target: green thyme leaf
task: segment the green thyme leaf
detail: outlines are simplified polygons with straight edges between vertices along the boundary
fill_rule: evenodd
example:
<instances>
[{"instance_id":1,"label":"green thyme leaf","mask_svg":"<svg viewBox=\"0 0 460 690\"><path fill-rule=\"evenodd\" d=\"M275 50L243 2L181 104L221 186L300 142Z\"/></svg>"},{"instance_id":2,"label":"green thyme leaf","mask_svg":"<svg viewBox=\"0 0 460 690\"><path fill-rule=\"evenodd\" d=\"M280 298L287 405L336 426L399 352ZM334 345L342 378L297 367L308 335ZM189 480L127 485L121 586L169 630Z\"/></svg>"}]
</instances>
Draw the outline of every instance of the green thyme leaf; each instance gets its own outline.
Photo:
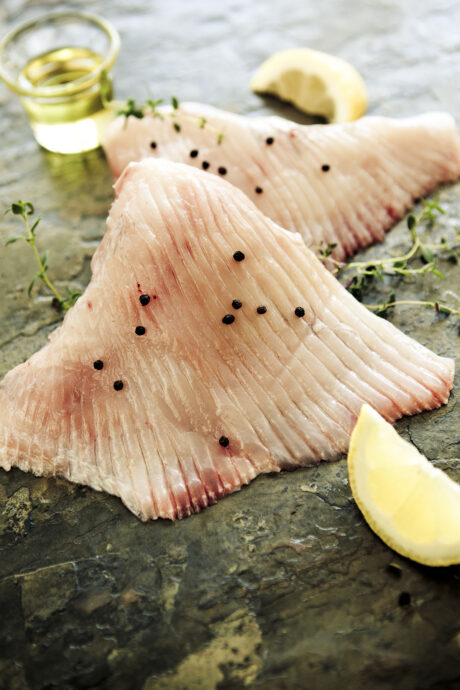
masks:
<instances>
[{"instance_id":1,"label":"green thyme leaf","mask_svg":"<svg viewBox=\"0 0 460 690\"><path fill-rule=\"evenodd\" d=\"M4 246L7 246L14 243L18 240L20 239L24 239L25 238L21 235L16 235L14 236L13 236L6 241Z\"/></svg>"},{"instance_id":2,"label":"green thyme leaf","mask_svg":"<svg viewBox=\"0 0 460 690\"><path fill-rule=\"evenodd\" d=\"M10 208L13 214L16 215L21 215L25 213L25 209L24 205L22 201L12 203Z\"/></svg>"},{"instance_id":3,"label":"green thyme leaf","mask_svg":"<svg viewBox=\"0 0 460 690\"><path fill-rule=\"evenodd\" d=\"M435 258L433 253L427 246L421 245L420 248L421 255L425 263L434 263Z\"/></svg>"},{"instance_id":4,"label":"green thyme leaf","mask_svg":"<svg viewBox=\"0 0 460 690\"><path fill-rule=\"evenodd\" d=\"M34 235L35 231L41 220L42 216L39 216L38 218L33 224L30 229L31 234Z\"/></svg>"},{"instance_id":5,"label":"green thyme leaf","mask_svg":"<svg viewBox=\"0 0 460 690\"><path fill-rule=\"evenodd\" d=\"M33 278L30 283L28 287L27 293L30 299L32 290L36 281L40 276L40 275L38 272Z\"/></svg>"},{"instance_id":6,"label":"green thyme leaf","mask_svg":"<svg viewBox=\"0 0 460 690\"><path fill-rule=\"evenodd\" d=\"M337 245L337 243L328 243L325 249L320 248L320 255L324 258L326 258L330 256Z\"/></svg>"},{"instance_id":7,"label":"green thyme leaf","mask_svg":"<svg viewBox=\"0 0 460 690\"><path fill-rule=\"evenodd\" d=\"M416 217L412 214L409 214L407 218L407 226L409 230L412 230L415 226L417 222L417 221Z\"/></svg>"},{"instance_id":8,"label":"green thyme leaf","mask_svg":"<svg viewBox=\"0 0 460 690\"><path fill-rule=\"evenodd\" d=\"M174 110L177 110L179 107L179 103L177 98L173 96L171 99L171 104Z\"/></svg>"}]
</instances>

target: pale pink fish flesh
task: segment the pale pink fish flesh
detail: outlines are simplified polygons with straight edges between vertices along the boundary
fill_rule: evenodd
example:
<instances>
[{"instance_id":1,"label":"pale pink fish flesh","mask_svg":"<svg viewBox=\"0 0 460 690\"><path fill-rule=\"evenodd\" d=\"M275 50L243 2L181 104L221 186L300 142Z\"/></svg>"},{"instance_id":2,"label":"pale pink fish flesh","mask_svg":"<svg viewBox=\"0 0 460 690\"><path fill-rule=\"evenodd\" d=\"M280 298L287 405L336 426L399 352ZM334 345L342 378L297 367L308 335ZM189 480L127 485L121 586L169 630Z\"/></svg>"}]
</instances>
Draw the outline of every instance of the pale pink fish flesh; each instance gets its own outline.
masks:
<instances>
[{"instance_id":1,"label":"pale pink fish flesh","mask_svg":"<svg viewBox=\"0 0 460 690\"><path fill-rule=\"evenodd\" d=\"M197 511L247 483L259 474L335 458L345 451L362 402L368 402L389 421L446 403L453 380L453 362L434 354L358 303L323 266L298 235L284 230L263 215L243 192L224 181L185 165L151 159L129 166L116 185L116 198L109 215L107 232L93 258L91 283L44 348L7 374L0 386L0 466L7 471L14 466L43 476L57 475L119 496L129 509L143 519L183 517Z\"/></svg>"},{"instance_id":2,"label":"pale pink fish flesh","mask_svg":"<svg viewBox=\"0 0 460 690\"><path fill-rule=\"evenodd\" d=\"M448 114L436 112L400 120L371 116L348 124L304 126L276 117L245 117L197 104L184 104L175 112L164 110L161 118L147 115L142 119L120 116L108 127L104 147L113 175L118 176L129 162L149 157L162 157L193 166L224 177L247 194L264 214L286 229L300 232L308 246L317 251L329 244L337 244L333 257L339 260L374 242L383 240L385 232L412 206L414 200L425 195L444 182L456 180L460 175L460 144L453 118ZM219 132L224 136L219 145ZM201 126L203 116L207 124Z\"/></svg>"}]
</instances>

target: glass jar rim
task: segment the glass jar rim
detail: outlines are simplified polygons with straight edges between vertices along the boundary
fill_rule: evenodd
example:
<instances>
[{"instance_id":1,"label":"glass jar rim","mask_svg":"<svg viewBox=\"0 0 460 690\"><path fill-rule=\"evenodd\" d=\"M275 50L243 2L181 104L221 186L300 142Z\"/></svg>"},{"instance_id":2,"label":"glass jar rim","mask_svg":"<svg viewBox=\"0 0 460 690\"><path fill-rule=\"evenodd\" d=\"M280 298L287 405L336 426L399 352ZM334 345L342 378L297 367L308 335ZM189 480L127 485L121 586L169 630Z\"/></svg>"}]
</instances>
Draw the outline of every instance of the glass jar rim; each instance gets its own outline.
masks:
<instances>
[{"instance_id":1,"label":"glass jar rim","mask_svg":"<svg viewBox=\"0 0 460 690\"><path fill-rule=\"evenodd\" d=\"M34 98L53 98L73 95L94 85L99 81L103 72L108 72L112 67L118 55L120 47L120 37L118 32L112 24L98 15L75 11L49 13L15 27L0 41L0 78L17 94ZM17 80L11 79L3 64L4 51L8 44L19 34L40 24L66 18L83 19L98 26L105 32L109 39L109 50L101 63L90 73L71 82L54 86L32 87L28 88L19 84Z\"/></svg>"}]
</instances>

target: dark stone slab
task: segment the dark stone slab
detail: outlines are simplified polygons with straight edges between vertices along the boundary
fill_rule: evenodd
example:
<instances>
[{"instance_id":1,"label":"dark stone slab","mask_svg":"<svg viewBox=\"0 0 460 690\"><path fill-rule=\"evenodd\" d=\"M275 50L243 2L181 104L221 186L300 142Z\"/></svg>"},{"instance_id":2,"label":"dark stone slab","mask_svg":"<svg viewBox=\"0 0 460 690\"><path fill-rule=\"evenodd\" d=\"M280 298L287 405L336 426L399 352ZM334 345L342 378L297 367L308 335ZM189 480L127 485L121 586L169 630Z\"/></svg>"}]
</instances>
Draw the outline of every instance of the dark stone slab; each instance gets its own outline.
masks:
<instances>
[{"instance_id":1,"label":"dark stone slab","mask_svg":"<svg viewBox=\"0 0 460 690\"><path fill-rule=\"evenodd\" d=\"M429 569L395 555L366 526L351 497L344 461L262 478L199 515L175 524L163 521L142 525L116 498L65 482L34 477L17 471L0 472L0 689L88 688L161 690L274 689L383 688L448 690L460 687L460 568ZM123 47L116 73L117 95L142 99L148 96L200 100L239 112L278 112L308 122L289 108L250 94L248 80L259 63L275 50L304 45L327 50L351 60L364 75L371 94L370 111L395 117L443 108L460 117L459 5L454 2L348 2L301 3L291 0L247 4L240 0L151 3L139 0L76 0L72 6L99 12L114 21L122 35ZM112 197L110 173L100 152L68 158L46 153L36 147L18 101L0 87L0 207L18 198L30 198L44 216L38 240L51 250L51 274L59 285L85 286L89 279L89 260L105 228L105 219ZM0 250L0 376L42 346L58 318L38 288L29 300L24 292L34 268L27 247L18 244ZM460 436L459 376L447 407L400 421L396 428L439 466L459 481ZM460 340L455 320L409 306L399 308L389 317L400 328L439 353L460 358ZM428 276L417 282L396 281L400 299L437 299L460 305L460 267L443 261L444 282ZM15 23L62 6L59 2L4 0L0 7L1 32ZM433 231L435 238L454 233L460 210L460 186L440 189L439 198L447 212ZM366 251L374 257L409 246L403 222L391 231L385 245ZM0 244L15 231L14 218L0 216ZM369 300L385 300L396 284L394 280L381 284Z\"/></svg>"}]
</instances>

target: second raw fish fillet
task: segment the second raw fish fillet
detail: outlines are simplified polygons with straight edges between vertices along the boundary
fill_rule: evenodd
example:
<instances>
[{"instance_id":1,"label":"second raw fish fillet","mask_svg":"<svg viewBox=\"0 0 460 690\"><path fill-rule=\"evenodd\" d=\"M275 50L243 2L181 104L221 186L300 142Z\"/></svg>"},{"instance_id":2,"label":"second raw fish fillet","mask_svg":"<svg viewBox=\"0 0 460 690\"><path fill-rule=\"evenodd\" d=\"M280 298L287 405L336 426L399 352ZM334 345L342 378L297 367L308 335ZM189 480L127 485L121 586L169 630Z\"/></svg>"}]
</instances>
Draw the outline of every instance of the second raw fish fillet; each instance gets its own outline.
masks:
<instances>
[{"instance_id":1,"label":"second raw fish fillet","mask_svg":"<svg viewBox=\"0 0 460 690\"><path fill-rule=\"evenodd\" d=\"M460 175L460 144L453 118L446 113L431 113L401 120L371 116L348 124L302 126L278 117L244 117L199 104L184 104L176 111L163 110L155 116L146 114L142 119L120 116L108 129L104 146L113 173L117 177L129 162L153 156L188 164L225 178L246 193L263 213L286 229L300 232L308 246L315 251L335 243L334 259L342 260L359 249L384 238L384 234L412 205L415 199L430 192L443 182L456 180Z\"/></svg>"},{"instance_id":2,"label":"second raw fish fillet","mask_svg":"<svg viewBox=\"0 0 460 690\"><path fill-rule=\"evenodd\" d=\"M267 219L241 191L215 176L169 161L148 160L129 166L118 181L106 233L92 260L92 279L84 293L42 350L7 374L0 386L0 467L7 470L14 466L39 475L56 475L120 496L128 508L143 519L162 517L174 519L195 512L247 483L259 473L277 471L339 457L345 451L362 402L367 402L389 421L446 403L453 380L453 361L437 356L358 303L323 266L297 234L286 231Z\"/></svg>"}]
</instances>

